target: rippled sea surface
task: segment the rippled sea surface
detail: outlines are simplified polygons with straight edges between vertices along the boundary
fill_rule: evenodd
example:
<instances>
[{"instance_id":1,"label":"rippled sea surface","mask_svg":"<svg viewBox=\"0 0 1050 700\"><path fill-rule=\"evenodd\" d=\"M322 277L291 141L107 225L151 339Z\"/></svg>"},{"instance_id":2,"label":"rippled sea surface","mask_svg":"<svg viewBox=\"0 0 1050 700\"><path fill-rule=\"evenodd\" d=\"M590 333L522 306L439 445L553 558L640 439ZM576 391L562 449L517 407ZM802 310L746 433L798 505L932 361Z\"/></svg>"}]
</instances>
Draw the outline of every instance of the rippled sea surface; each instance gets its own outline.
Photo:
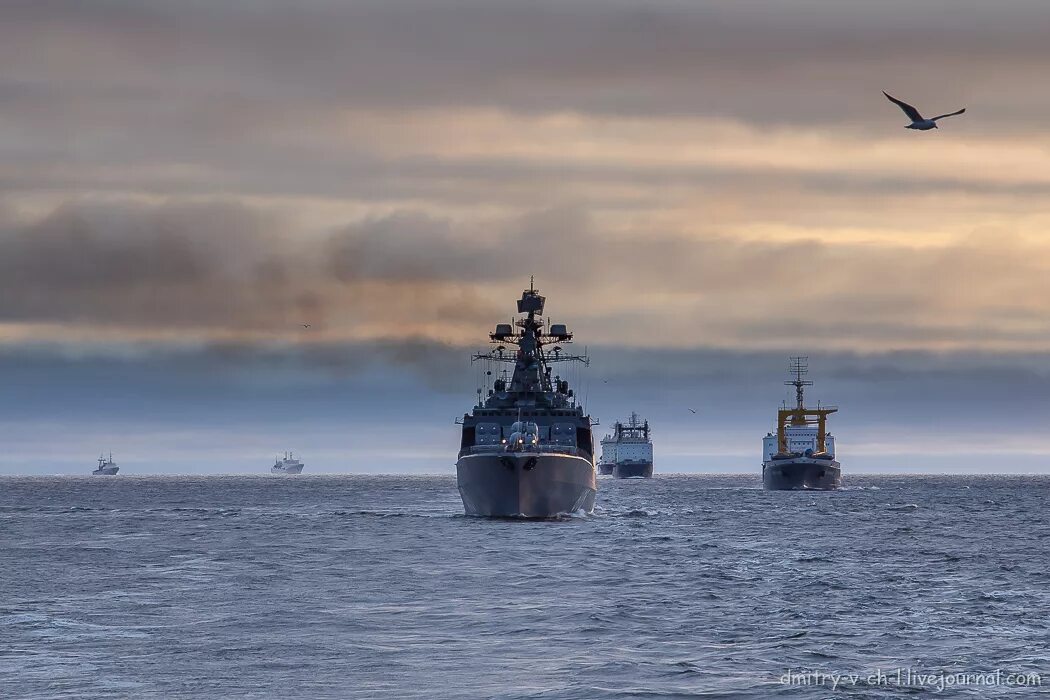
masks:
<instances>
[{"instance_id":1,"label":"rippled sea surface","mask_svg":"<svg viewBox=\"0 0 1050 700\"><path fill-rule=\"evenodd\" d=\"M25 698L616 698L915 697L934 692L937 674L947 674L945 697L1030 697L1050 692L1050 521L1046 508L1050 479L1035 477L849 477L849 487L836 493L764 492L754 476L663 476L647 481L601 480L595 514L541 522L464 518L453 477L119 477L0 478L0 697ZM1040 674L1042 689L1004 684L1009 673ZM931 676L895 685L897 671ZM979 682L949 674L1002 673Z\"/></svg>"}]
</instances>

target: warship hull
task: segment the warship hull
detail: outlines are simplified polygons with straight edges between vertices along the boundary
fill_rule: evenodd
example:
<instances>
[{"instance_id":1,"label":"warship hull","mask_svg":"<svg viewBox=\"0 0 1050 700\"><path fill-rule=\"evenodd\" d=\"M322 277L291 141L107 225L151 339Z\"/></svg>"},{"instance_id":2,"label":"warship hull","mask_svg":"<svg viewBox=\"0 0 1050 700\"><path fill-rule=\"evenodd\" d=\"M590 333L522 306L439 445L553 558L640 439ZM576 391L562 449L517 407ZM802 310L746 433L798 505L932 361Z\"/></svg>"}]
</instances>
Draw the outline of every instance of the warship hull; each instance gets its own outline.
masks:
<instances>
[{"instance_id":1,"label":"warship hull","mask_svg":"<svg viewBox=\"0 0 1050 700\"><path fill-rule=\"evenodd\" d=\"M842 480L840 463L833 460L821 460L801 457L766 462L763 466L763 487L768 490L835 490L841 486Z\"/></svg>"},{"instance_id":2,"label":"warship hull","mask_svg":"<svg viewBox=\"0 0 1050 700\"><path fill-rule=\"evenodd\" d=\"M581 511L589 513L593 510L596 494L595 468L591 461L575 455L527 453L467 454L457 461L457 481L466 514L473 516L498 517L548 518Z\"/></svg>"},{"instance_id":3,"label":"warship hull","mask_svg":"<svg viewBox=\"0 0 1050 700\"><path fill-rule=\"evenodd\" d=\"M612 475L614 470L615 465L610 463L599 463L597 467L599 475L603 475L605 476Z\"/></svg>"},{"instance_id":4,"label":"warship hull","mask_svg":"<svg viewBox=\"0 0 1050 700\"><path fill-rule=\"evenodd\" d=\"M626 462L615 464L612 473L614 477L623 479L626 478L652 478L654 469L652 462Z\"/></svg>"},{"instance_id":5,"label":"warship hull","mask_svg":"<svg viewBox=\"0 0 1050 700\"><path fill-rule=\"evenodd\" d=\"M112 467L108 467L97 469L92 472L92 475L116 475L120 467L114 466Z\"/></svg>"}]
</instances>

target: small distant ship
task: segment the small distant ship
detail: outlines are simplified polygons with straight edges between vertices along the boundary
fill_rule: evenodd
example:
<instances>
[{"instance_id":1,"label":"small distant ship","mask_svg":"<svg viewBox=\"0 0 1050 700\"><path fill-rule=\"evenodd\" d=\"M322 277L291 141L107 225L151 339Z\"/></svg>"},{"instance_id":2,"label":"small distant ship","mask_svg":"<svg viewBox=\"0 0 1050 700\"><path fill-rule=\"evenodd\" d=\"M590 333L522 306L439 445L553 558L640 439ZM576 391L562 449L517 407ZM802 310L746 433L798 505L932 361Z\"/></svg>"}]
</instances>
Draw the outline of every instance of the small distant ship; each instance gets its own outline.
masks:
<instances>
[{"instance_id":1,"label":"small distant ship","mask_svg":"<svg viewBox=\"0 0 1050 700\"><path fill-rule=\"evenodd\" d=\"M271 473L276 474L301 474L304 464L299 460L294 458L291 452L287 452L282 456L276 458L275 463L271 468Z\"/></svg>"},{"instance_id":2,"label":"small distant ship","mask_svg":"<svg viewBox=\"0 0 1050 700\"><path fill-rule=\"evenodd\" d=\"M795 378L784 383L796 389L796 404L793 408L783 405L778 411L776 434L768 433L763 440L763 486L770 490L832 490L841 486L841 465L835 458L835 439L827 430L827 417L839 409L832 406L806 408L804 402L804 387L814 383L803 379L808 373L808 357L794 357L791 361L790 369Z\"/></svg>"},{"instance_id":3,"label":"small distant ship","mask_svg":"<svg viewBox=\"0 0 1050 700\"><path fill-rule=\"evenodd\" d=\"M525 315L512 323L497 324L489 340L496 346L493 352L473 354L472 361L513 364L512 374L502 371L482 400L483 389L478 389L478 401L471 413L456 421L462 425L461 444L457 464L457 482L466 514L476 516L544 518L581 511L592 512L596 496L596 480L593 453L592 422L567 382L552 374L552 364L569 361L587 363L587 357L565 353L562 346L571 342L573 337L564 324L548 324L542 317L545 301L531 282L517 303L517 313Z\"/></svg>"},{"instance_id":4,"label":"small distant ship","mask_svg":"<svg viewBox=\"0 0 1050 700\"><path fill-rule=\"evenodd\" d=\"M118 473L119 468L113 459L112 452L107 459L103 454L98 459L98 466L92 473L92 475L114 475Z\"/></svg>"},{"instance_id":5,"label":"small distant ship","mask_svg":"<svg viewBox=\"0 0 1050 700\"><path fill-rule=\"evenodd\" d=\"M613 432L601 440L601 457L598 465L600 474L610 474L618 478L651 478L653 474L653 451L648 420L640 422L637 413L632 413L628 423L617 421L613 427Z\"/></svg>"}]
</instances>

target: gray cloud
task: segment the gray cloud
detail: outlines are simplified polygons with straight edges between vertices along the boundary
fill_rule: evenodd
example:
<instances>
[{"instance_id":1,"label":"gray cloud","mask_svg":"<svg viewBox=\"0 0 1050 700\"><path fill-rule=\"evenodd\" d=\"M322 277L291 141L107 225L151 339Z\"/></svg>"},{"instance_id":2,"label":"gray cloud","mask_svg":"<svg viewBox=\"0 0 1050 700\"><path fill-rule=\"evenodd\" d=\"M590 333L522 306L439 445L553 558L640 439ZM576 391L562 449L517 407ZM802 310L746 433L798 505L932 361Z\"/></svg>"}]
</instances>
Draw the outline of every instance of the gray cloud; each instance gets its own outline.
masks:
<instances>
[{"instance_id":1,"label":"gray cloud","mask_svg":"<svg viewBox=\"0 0 1050 700\"><path fill-rule=\"evenodd\" d=\"M266 315L291 315L298 304L308 303L310 287L297 285L288 292L289 280L298 270L288 270L288 249L273 225L260 214L232 203L148 205L65 205L36 223L10 228L0 235L0 289L0 316L7 320L51 322L91 322L105 326L178 327L219 325L254 326Z\"/></svg>"},{"instance_id":2,"label":"gray cloud","mask_svg":"<svg viewBox=\"0 0 1050 700\"><path fill-rule=\"evenodd\" d=\"M550 310L596 342L755 346L830 343L840 348L953 347L1029 348L1049 342L1046 247L993 229L953 244L931 247L810 241L742 241L712 233L689 237L646 230L611 233L601 230L582 208L564 207L467 223L411 211L365 219L328 234L308 233L263 211L229 203L190 204L173 202L165 205L66 205L37 222L0 231L0 320L59 324L74 331L69 343L164 334L158 341L179 343L172 331L192 331L213 342L230 335L240 343L248 332L259 342L319 342L338 337L424 338L454 343L483 338L487 326L511 312L513 300L532 273L551 298ZM306 322L324 335L303 337L300 324Z\"/></svg>"},{"instance_id":3,"label":"gray cloud","mask_svg":"<svg viewBox=\"0 0 1050 700\"><path fill-rule=\"evenodd\" d=\"M373 323L408 340L416 330L404 323L436 313L451 323L489 318L494 312L473 289L451 274L467 268L446 269L468 245L464 238L452 245L450 225L415 214L400 214L325 235L307 233L265 210L220 201L205 203L170 202L159 206L119 203L70 203L29 224L8 223L0 232L0 321L61 324L75 332L68 342L119 340L123 331L131 341L141 332L195 331L215 340L227 333L262 332L259 342L303 339L302 322L318 330L353 331L357 325ZM170 333L162 341L177 345L180 336ZM324 335L310 339L323 344Z\"/></svg>"},{"instance_id":4,"label":"gray cloud","mask_svg":"<svg viewBox=\"0 0 1050 700\"><path fill-rule=\"evenodd\" d=\"M583 112L600 125L605 117L728 117L760 129L818 126L852 136L899 135L902 116L878 92L886 88L932 109L967 104L972 114L951 127L966 138L1040 133L1050 97L1033 88L1045 71L1044 37L1050 28L1050 9L1035 0L995 4L938 0L921 3L761 2L500 2L409 0L378 2L190 2L112 0L86 1L6 2L0 24L0 105L0 189L7 198L63 198L71 193L210 198L218 193L257 198L348 200L401 207L427 202L462 207L483 203L527 210L541 208L561 190L593 207L659 209L668 203L659 196L673 187L711 197L761 190L802 191L812 196L913 196L933 192L1030 198L1045 195L1047 184L1036 175L985 181L970 172L932 174L923 168L889 174L836 168L804 173L772 164L683 164L512 157L502 153L452 155L431 151L426 139L402 153L363 127L347 126L348 112L394 115L443 108L455 114L490 108L513 116ZM696 145L712 137L697 132Z\"/></svg>"},{"instance_id":5,"label":"gray cloud","mask_svg":"<svg viewBox=\"0 0 1050 700\"><path fill-rule=\"evenodd\" d=\"M879 87L939 86L945 99L971 95L975 83L990 91L1020 93L1024 77L1034 78L1045 60L1043 45L1050 14L1044 4L1030 0L996 4L935 0L920 5L897 1L863 5L822 0L795 2L626 3L585 0L534 3L398 0L387 2L256 3L90 2L7 3L4 35L10 90L30 94L37 85L59 82L75 96L77 83L90 82L101 99L134 101L142 95L163 92L178 98L233 96L264 101L366 106L495 105L516 109L731 115L762 122L854 119L868 111ZM47 35L64 37L63 51L39 40ZM50 62L32 60L42 50L50 51Z\"/></svg>"}]
</instances>

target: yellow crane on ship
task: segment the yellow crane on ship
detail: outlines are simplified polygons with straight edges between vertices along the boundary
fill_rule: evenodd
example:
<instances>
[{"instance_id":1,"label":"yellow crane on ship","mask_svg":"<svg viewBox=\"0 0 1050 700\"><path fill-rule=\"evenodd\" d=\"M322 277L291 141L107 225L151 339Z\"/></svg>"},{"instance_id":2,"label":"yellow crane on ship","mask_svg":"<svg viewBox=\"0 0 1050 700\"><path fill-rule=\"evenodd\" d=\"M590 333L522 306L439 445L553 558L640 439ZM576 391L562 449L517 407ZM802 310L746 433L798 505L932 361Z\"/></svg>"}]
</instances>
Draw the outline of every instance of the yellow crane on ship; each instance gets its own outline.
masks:
<instances>
[{"instance_id":1,"label":"yellow crane on ship","mask_svg":"<svg viewBox=\"0 0 1050 700\"><path fill-rule=\"evenodd\" d=\"M787 381L785 385L794 386L796 391L796 406L792 408L785 406L778 410L777 435L778 453L785 454L789 453L786 432L787 427L817 426L817 453L826 453L826 426L827 416L838 411L837 406L821 407L818 402L818 408L806 408L804 404L804 387L814 383L802 378L808 374L808 356L798 356L791 359L790 371L795 375L794 379Z\"/></svg>"}]
</instances>

